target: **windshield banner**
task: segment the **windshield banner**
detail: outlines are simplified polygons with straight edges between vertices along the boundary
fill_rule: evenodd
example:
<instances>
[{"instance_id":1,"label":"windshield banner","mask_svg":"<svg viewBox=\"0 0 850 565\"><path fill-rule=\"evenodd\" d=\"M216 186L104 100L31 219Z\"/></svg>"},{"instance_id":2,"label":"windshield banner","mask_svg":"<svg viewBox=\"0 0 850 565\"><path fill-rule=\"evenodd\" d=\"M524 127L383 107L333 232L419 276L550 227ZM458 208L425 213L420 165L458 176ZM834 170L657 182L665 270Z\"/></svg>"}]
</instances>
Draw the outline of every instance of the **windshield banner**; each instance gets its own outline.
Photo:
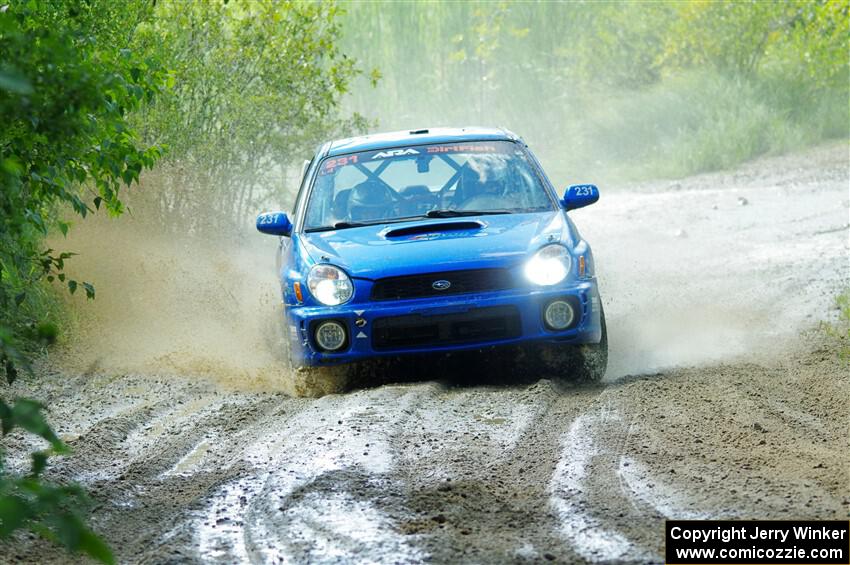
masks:
<instances>
[{"instance_id":1,"label":"windshield banner","mask_svg":"<svg viewBox=\"0 0 850 565\"><path fill-rule=\"evenodd\" d=\"M485 153L509 153L514 149L512 144L485 142L465 142L463 143L424 145L400 148L391 148L343 155L327 159L323 163L319 174L325 175L333 173L338 169L343 166L367 163L389 159L411 158L423 155Z\"/></svg>"}]
</instances>

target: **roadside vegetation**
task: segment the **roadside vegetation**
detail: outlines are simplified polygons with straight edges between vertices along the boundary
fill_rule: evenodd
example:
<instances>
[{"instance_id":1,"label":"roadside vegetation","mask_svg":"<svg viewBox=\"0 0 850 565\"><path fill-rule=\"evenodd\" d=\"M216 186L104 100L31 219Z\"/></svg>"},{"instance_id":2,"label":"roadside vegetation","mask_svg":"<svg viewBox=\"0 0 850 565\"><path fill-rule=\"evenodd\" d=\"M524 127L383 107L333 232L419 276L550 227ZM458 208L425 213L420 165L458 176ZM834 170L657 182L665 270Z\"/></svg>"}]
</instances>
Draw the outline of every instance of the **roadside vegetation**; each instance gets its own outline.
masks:
<instances>
[{"instance_id":1,"label":"roadside vegetation","mask_svg":"<svg viewBox=\"0 0 850 565\"><path fill-rule=\"evenodd\" d=\"M63 267L74 253L45 247L47 235L67 234L73 223L97 212L117 216L128 210L127 188L139 183L142 171L161 164L145 194L137 199L166 229L210 233L227 228L258 206L262 189L282 185L284 171L322 138L363 126L362 118L340 119L337 101L358 69L337 49L338 9L333 3L274 2L166 1L57 0L50 2L0 2L0 239L0 377L11 383L30 368L30 359L62 333L64 316L58 292L80 293L95 298L95 285L67 277ZM0 420L4 437L18 429L43 438L47 447L32 454L31 470L17 475L6 469L0 447L0 540L23 528L104 562L113 562L111 551L85 523L86 496L79 486L52 484L44 474L49 456L65 454L68 448L45 423L42 404L26 399L11 400L0 388Z\"/></svg>"},{"instance_id":2,"label":"roadside vegetation","mask_svg":"<svg viewBox=\"0 0 850 565\"><path fill-rule=\"evenodd\" d=\"M601 182L682 176L708 170L728 168L759 155L785 152L824 140L850 137L850 86L847 39L850 34L850 4L840 0L793 0L789 1L645 2L476 2L427 4L361 3L350 6L344 20L346 50L383 76L374 90L366 77L360 79L346 106L380 122L380 129L466 124L501 125L520 133L534 148L557 184L590 180Z\"/></svg>"},{"instance_id":3,"label":"roadside vegetation","mask_svg":"<svg viewBox=\"0 0 850 565\"><path fill-rule=\"evenodd\" d=\"M845 363L850 364L850 286L841 292L836 298L835 303L838 314L837 319L834 323L823 322L822 327L827 335L839 341L839 354L841 358Z\"/></svg>"},{"instance_id":4,"label":"roadside vegetation","mask_svg":"<svg viewBox=\"0 0 850 565\"><path fill-rule=\"evenodd\" d=\"M474 123L511 126L533 143L557 182L675 176L730 166L762 154L785 151L830 138L848 138L848 3L838 0L771 2L568 3L538 2L350 3L288 1L54 0L49 2L0 0L0 379L13 382L42 350L67 331L63 294L76 293L95 299L95 281L71 279L63 270L74 253L46 246L91 214L121 215L129 209L140 210L158 233L229 235L260 207L290 200L300 163L322 139L366 130ZM0 387L2 437L19 430L41 438L44 448L33 453L29 470L7 469L0 445L0 541L24 528L103 562L114 561L108 546L85 524L86 496L80 487L50 482L47 461L69 450L46 423L41 403L12 398ZM850 316L850 299L843 296L844 317Z\"/></svg>"},{"instance_id":5,"label":"roadside vegetation","mask_svg":"<svg viewBox=\"0 0 850 565\"><path fill-rule=\"evenodd\" d=\"M162 232L202 234L209 237L230 235L270 199L280 199L284 189L298 183L291 175L323 139L363 130L367 123L357 115L343 117L338 108L340 97L347 92L349 83L359 72L354 60L339 50L340 9L336 4L280 1L233 2L211 1L184 2L175 0L158 3L153 17L138 27L133 39L134 49L158 60L166 69L167 89L129 119L144 141L169 147L156 172L147 176L145 186L130 197L130 204L145 211L145 216Z\"/></svg>"},{"instance_id":6,"label":"roadside vegetation","mask_svg":"<svg viewBox=\"0 0 850 565\"><path fill-rule=\"evenodd\" d=\"M124 48L135 24L150 15L144 3L82 3L70 2L31 3L0 6L0 172L0 371L9 383L29 367L29 359L38 347L53 341L58 333L56 303L52 291L64 286L71 293L79 291L94 299L95 289L90 283L67 278L63 267L72 254L45 248L42 242L51 230L66 233L71 224L59 215L68 209L80 219L100 209L117 216L124 211L119 192L137 180L143 168L151 168L160 155L159 147L141 145L128 125L126 115L160 91L162 74L156 62ZM68 450L45 422L40 403L24 399L8 401L0 393L0 419L3 437L18 428L45 439L48 447L33 453L30 471L22 476L7 474L0 449L0 539L23 527L105 562L112 562L112 555L103 542L84 524L85 495L79 487L53 484L41 478L49 457Z\"/></svg>"}]
</instances>

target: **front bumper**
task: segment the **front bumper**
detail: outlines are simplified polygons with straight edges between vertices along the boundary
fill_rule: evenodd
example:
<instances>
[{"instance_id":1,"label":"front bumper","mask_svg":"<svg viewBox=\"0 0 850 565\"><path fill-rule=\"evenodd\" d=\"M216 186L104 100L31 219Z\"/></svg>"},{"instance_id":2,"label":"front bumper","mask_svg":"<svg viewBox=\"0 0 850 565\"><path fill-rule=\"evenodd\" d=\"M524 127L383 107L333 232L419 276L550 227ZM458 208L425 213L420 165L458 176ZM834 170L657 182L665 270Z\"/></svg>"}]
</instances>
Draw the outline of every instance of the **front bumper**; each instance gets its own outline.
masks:
<instances>
[{"instance_id":1,"label":"front bumper","mask_svg":"<svg viewBox=\"0 0 850 565\"><path fill-rule=\"evenodd\" d=\"M601 306L595 280L591 279L552 289L520 289L482 294L456 295L438 299L412 299L387 302L352 303L336 307L303 306L287 308L284 315L290 343L290 357L294 366L319 366L353 362L379 357L471 350L529 342L580 343L598 343L601 338L600 312ZM335 352L323 352L315 341L314 330L322 320L336 320L346 328L348 338L343 348ZM566 298L574 307L575 319L570 327L562 331L552 331L543 322L543 309L551 300ZM503 313L509 314L505 321L498 320Z\"/></svg>"}]
</instances>

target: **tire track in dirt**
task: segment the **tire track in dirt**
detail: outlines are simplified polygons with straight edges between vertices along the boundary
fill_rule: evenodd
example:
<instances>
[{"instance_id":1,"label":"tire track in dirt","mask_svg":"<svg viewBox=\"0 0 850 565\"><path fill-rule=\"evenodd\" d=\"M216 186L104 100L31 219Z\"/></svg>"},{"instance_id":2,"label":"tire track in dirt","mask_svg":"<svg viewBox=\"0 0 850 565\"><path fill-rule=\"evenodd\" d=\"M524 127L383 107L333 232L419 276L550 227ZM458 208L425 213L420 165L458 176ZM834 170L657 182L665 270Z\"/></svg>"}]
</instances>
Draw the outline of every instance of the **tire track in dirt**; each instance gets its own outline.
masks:
<instances>
[{"instance_id":1,"label":"tire track in dirt","mask_svg":"<svg viewBox=\"0 0 850 565\"><path fill-rule=\"evenodd\" d=\"M615 480L619 462L618 450L609 445L611 436L626 437L627 429L619 413L606 408L578 416L563 439L559 463L550 482L551 498L549 502L559 517L559 530L567 542L582 559L590 561L658 561L657 557L600 518L598 514L607 515L612 511L610 489ZM626 511L634 512L637 508L627 500L619 501Z\"/></svg>"},{"instance_id":2,"label":"tire track in dirt","mask_svg":"<svg viewBox=\"0 0 850 565\"><path fill-rule=\"evenodd\" d=\"M50 472L72 479L98 462L132 459L120 469L88 484L98 505L93 524L119 549L123 562L186 562L497 562L553 559L560 562L661 561L663 520L669 517L788 517L789 510L810 518L847 515L846 409L850 380L831 353L816 351L777 366L727 365L687 369L616 381L599 387L560 387L545 379L533 384L492 386L427 383L388 386L314 400L289 399L277 394L251 394L187 387L177 379L168 393L151 380L157 401L130 409L112 410L78 438L77 451ZM64 554L41 543L23 542L15 546L15 555L37 556L42 562L64 562ZM130 378L128 387L142 386L144 378ZM190 460L207 437L206 452ZM136 444L131 450L124 433Z\"/></svg>"},{"instance_id":3,"label":"tire track in dirt","mask_svg":"<svg viewBox=\"0 0 850 565\"><path fill-rule=\"evenodd\" d=\"M427 393L417 387L385 387L372 391L323 397L290 419L275 426L246 449L246 456L258 465L252 476L223 486L212 495L210 504L194 518L199 555L212 556L216 562L248 561L252 562L291 561L325 562L350 559L362 551L407 556L406 560L419 560L422 556L397 535L395 525L372 501L391 488L394 461L389 438L399 421L408 417L410 405Z\"/></svg>"},{"instance_id":4,"label":"tire track in dirt","mask_svg":"<svg viewBox=\"0 0 850 565\"><path fill-rule=\"evenodd\" d=\"M531 385L511 385L499 387L466 386L437 389L431 403L420 405L397 436L396 448L402 461L399 472L406 487L397 511L406 531L439 563L461 559L485 562L504 559L506 553L519 559L542 558L543 554L561 554L563 549L545 538L550 517L543 500L542 484L554 464L551 451L552 435L570 419L570 414L581 410L582 402L576 402L571 410L553 411L560 394L547 380Z\"/></svg>"}]
</instances>

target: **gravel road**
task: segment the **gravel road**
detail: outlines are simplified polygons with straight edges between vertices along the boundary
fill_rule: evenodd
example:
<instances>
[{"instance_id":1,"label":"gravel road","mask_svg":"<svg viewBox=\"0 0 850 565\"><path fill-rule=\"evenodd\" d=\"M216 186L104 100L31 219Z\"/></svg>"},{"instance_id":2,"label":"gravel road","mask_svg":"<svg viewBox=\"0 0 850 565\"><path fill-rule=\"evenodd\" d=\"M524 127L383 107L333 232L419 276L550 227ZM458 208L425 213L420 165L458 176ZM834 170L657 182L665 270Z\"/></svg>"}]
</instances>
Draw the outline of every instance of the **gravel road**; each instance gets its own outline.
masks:
<instances>
[{"instance_id":1,"label":"gravel road","mask_svg":"<svg viewBox=\"0 0 850 565\"><path fill-rule=\"evenodd\" d=\"M375 387L311 398L293 397L268 354L267 323L253 314L273 309L273 256L265 246L226 260L193 254L191 269L179 250L150 252L151 241L124 248L128 258L148 256L120 285L136 300L110 298L110 287L101 289L79 339L44 361L38 378L24 378L2 393L40 398L50 405L50 419L75 451L52 465L49 476L85 484L96 503L93 524L126 563L253 563L663 562L663 525L666 518L846 519L850 513L850 370L838 360L838 344L815 329L819 321L835 316L832 299L848 283L848 188L850 169L846 142L757 161L734 171L604 190L600 204L573 213L584 236L593 244L609 326L612 362L604 384L585 388L517 372L516 382L493 385L482 370L461 379L439 375L407 383L403 375L376 375ZM23 535L0 547L0 562L63 562L69 558L54 546ZM211 275L241 278L214 312L199 313L212 292L202 284ZM79 269L120 278L82 237L74 242L87 249ZM15 433L4 439L12 469L25 467L28 439ZM163 264L176 280L150 294L131 286L152 272L161 281ZM184 285L195 289L179 306L169 302ZM227 327L224 337L208 328Z\"/></svg>"}]
</instances>

